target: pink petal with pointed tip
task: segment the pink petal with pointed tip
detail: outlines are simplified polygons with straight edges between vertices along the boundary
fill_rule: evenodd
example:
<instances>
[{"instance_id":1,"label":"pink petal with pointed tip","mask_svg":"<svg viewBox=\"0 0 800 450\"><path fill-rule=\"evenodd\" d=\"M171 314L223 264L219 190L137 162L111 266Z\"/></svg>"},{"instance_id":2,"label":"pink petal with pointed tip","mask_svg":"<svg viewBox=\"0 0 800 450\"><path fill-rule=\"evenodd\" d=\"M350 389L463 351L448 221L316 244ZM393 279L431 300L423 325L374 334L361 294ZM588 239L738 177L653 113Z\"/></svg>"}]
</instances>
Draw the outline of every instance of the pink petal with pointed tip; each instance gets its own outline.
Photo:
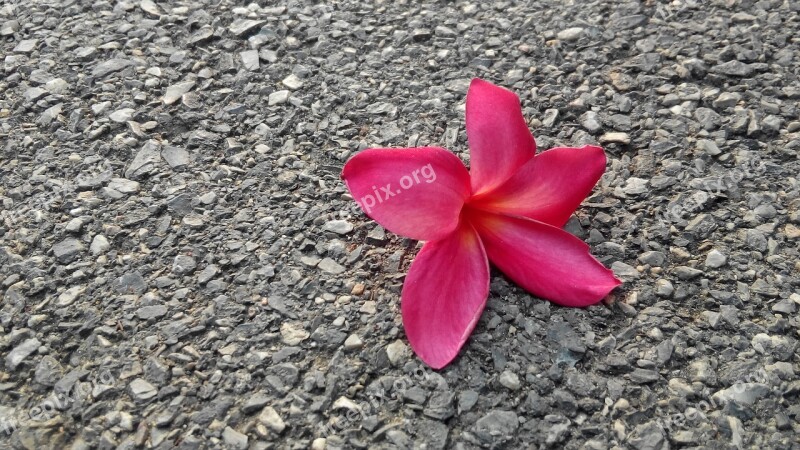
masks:
<instances>
[{"instance_id":1,"label":"pink petal with pointed tip","mask_svg":"<svg viewBox=\"0 0 800 450\"><path fill-rule=\"evenodd\" d=\"M353 156L345 165L342 175L353 197L366 214L391 232L417 240L436 240L452 232L458 225L460 211L470 193L469 175L461 160L452 153L442 148L423 148L393 149L367 149Z\"/></svg>"},{"instance_id":2,"label":"pink petal with pointed tip","mask_svg":"<svg viewBox=\"0 0 800 450\"><path fill-rule=\"evenodd\" d=\"M402 290L401 310L406 334L414 351L427 364L435 369L442 368L454 359L476 325L485 306L489 289L489 270L487 258L481 240L471 225L463 223L454 233L440 240L426 243L411 265Z\"/></svg>"},{"instance_id":3,"label":"pink petal with pointed tip","mask_svg":"<svg viewBox=\"0 0 800 450\"><path fill-rule=\"evenodd\" d=\"M564 306L583 307L599 302L612 290L621 283L610 270L606 268L590 254L588 245L576 237L559 228L529 219L471 211L469 217L479 234L491 262L511 279L534 295Z\"/></svg>"},{"instance_id":4,"label":"pink petal with pointed tip","mask_svg":"<svg viewBox=\"0 0 800 450\"><path fill-rule=\"evenodd\" d=\"M535 155L536 149L535 141L522 114L519 98L513 92L476 78L471 81L466 100L466 129L470 151L470 169L472 192L476 194L487 192L510 178L517 169Z\"/></svg>"},{"instance_id":5,"label":"pink petal with pointed tip","mask_svg":"<svg viewBox=\"0 0 800 450\"><path fill-rule=\"evenodd\" d=\"M521 167L511 178L496 189L470 202L471 206L493 212L527 217L558 227L563 227L573 212L589 194L606 169L606 157L601 147L594 146L586 146L579 148L555 148L541 153Z\"/></svg>"}]
</instances>

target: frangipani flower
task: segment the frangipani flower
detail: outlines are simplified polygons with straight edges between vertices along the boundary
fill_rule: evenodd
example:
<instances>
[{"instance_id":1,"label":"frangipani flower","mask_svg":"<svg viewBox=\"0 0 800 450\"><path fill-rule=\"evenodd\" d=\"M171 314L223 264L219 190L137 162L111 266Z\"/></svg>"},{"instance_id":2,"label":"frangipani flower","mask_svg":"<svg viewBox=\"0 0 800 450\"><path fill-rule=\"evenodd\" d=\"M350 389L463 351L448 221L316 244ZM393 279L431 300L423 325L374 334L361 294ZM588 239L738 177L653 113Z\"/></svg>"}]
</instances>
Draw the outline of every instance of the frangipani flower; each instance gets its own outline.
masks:
<instances>
[{"instance_id":1,"label":"frangipani flower","mask_svg":"<svg viewBox=\"0 0 800 450\"><path fill-rule=\"evenodd\" d=\"M563 306L584 307L599 302L621 282L590 254L586 243L562 229L573 212L590 192L605 170L606 158L601 147L555 148L536 155L536 145L522 114L519 99L514 93L479 79L474 79L469 88L466 103L466 127L470 153L469 173L459 158L447 150L434 147L398 149L367 149L353 156L345 165L342 176L353 196L367 215L393 233L426 242L410 267L401 293L401 309L405 332L415 353L432 368L442 368L454 359L476 325L487 301L490 277L489 262L530 293Z\"/></svg>"}]
</instances>

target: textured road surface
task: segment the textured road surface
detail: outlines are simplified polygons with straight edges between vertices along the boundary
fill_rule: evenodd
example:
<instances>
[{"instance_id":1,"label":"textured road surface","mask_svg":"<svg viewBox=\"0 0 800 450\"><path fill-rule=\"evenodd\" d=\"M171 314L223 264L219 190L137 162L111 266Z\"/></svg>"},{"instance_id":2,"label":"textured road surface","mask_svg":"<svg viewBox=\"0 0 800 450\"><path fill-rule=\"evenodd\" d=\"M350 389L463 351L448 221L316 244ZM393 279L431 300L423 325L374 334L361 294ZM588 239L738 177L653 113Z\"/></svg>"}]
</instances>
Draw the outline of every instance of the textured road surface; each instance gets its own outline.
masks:
<instances>
[{"instance_id":1,"label":"textured road surface","mask_svg":"<svg viewBox=\"0 0 800 450\"><path fill-rule=\"evenodd\" d=\"M797 449L800 432L799 328L800 146L800 3L791 0L459 2L362 1L309 2L1 0L0 13L0 448L57 449L119 448L342 449L360 448ZM470 78L483 77L517 92L540 148L601 142L609 155L608 173L566 228L589 243L594 254L626 281L605 303L582 310L561 308L531 296L494 272L488 308L459 359L440 373L429 370L408 349L399 315L399 287L419 244L386 233L361 214L338 177L346 158L366 147L443 145L467 158L462 107Z\"/></svg>"}]
</instances>

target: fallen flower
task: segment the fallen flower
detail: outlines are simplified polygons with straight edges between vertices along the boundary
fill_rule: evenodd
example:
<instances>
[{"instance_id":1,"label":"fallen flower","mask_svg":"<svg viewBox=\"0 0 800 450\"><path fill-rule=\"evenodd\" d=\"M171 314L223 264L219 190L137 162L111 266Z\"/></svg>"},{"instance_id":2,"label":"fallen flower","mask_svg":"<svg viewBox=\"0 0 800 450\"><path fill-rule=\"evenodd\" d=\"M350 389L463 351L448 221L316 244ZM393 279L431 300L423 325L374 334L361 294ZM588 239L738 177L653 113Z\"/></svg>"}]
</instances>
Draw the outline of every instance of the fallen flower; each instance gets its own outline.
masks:
<instances>
[{"instance_id":1,"label":"fallen flower","mask_svg":"<svg viewBox=\"0 0 800 450\"><path fill-rule=\"evenodd\" d=\"M415 353L432 368L442 368L454 359L476 325L485 306L489 290L489 261L519 285L534 295L564 306L583 307L599 302L621 282L589 253L587 244L562 229L576 208L590 192L605 170L606 158L601 147L555 148L536 155L536 145L522 114L519 99L514 93L479 79L474 79L469 88L466 104L466 128L470 152L470 172L456 155L442 148L367 149L352 157L345 165L342 175L350 191L367 215L391 232L417 240L427 241L411 265L402 290L401 310L406 334ZM419 176L424 169L428 175L423 180Z\"/></svg>"}]
</instances>

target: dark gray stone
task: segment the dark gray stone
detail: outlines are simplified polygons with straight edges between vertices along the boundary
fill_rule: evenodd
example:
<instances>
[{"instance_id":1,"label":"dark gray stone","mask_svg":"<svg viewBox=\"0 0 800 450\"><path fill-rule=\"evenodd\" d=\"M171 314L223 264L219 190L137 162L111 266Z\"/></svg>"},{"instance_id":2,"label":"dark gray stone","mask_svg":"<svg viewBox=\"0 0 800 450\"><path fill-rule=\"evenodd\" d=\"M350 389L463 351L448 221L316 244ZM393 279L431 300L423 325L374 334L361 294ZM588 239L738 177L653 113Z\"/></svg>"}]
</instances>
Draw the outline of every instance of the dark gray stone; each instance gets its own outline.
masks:
<instances>
[{"instance_id":1,"label":"dark gray stone","mask_svg":"<svg viewBox=\"0 0 800 450\"><path fill-rule=\"evenodd\" d=\"M72 238L67 238L53 246L53 253L57 261L62 264L67 264L78 258L81 253L85 250L84 244L76 239Z\"/></svg>"}]
</instances>

